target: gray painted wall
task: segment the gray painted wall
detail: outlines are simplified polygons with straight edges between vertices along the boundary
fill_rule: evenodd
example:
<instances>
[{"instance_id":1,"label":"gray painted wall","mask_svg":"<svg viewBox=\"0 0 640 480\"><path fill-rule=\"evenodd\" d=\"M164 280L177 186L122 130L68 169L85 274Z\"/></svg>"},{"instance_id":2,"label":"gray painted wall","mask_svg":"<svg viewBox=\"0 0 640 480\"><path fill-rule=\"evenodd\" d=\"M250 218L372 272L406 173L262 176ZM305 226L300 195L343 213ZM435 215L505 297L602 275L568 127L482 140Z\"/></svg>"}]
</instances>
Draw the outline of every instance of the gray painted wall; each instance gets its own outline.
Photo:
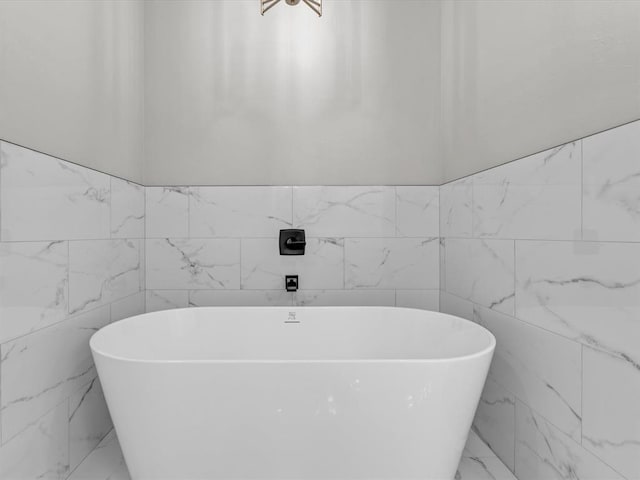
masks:
<instances>
[{"instance_id":1,"label":"gray painted wall","mask_svg":"<svg viewBox=\"0 0 640 480\"><path fill-rule=\"evenodd\" d=\"M0 3L0 138L134 181L142 181L143 153L142 145L143 111L143 1L28 1L5 0Z\"/></svg>"}]
</instances>

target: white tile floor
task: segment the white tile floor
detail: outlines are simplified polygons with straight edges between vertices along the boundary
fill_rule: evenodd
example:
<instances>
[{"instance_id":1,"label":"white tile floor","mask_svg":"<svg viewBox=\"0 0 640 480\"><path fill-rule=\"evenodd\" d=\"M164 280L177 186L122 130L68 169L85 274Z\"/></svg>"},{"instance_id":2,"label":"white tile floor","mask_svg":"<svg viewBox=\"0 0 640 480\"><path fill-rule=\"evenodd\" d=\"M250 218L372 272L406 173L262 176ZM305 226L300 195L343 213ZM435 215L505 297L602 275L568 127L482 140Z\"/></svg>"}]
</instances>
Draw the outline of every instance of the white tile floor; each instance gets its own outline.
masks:
<instances>
[{"instance_id":1,"label":"white tile floor","mask_svg":"<svg viewBox=\"0 0 640 480\"><path fill-rule=\"evenodd\" d=\"M131 480L115 433L113 429L102 441L94 451L77 467L67 480ZM517 480L511 472L479 438L475 433L471 432L456 475L456 480Z\"/></svg>"}]
</instances>

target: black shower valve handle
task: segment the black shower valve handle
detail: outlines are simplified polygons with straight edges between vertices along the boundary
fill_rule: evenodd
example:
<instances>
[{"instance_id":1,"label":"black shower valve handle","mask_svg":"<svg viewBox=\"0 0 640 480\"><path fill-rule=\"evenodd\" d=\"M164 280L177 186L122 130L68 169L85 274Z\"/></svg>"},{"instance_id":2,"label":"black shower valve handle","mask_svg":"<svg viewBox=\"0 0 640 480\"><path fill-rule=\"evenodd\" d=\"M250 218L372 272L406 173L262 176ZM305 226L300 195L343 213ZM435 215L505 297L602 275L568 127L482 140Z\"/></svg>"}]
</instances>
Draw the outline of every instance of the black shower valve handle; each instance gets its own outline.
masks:
<instances>
[{"instance_id":1,"label":"black shower valve handle","mask_svg":"<svg viewBox=\"0 0 640 480\"><path fill-rule=\"evenodd\" d=\"M306 241L305 231L301 229L284 229L279 231L279 249L280 255L304 255L307 242Z\"/></svg>"},{"instance_id":2,"label":"black shower valve handle","mask_svg":"<svg viewBox=\"0 0 640 480\"><path fill-rule=\"evenodd\" d=\"M303 249L306 245L306 240L295 240L292 238L288 238L285 243L287 247L291 248L292 249Z\"/></svg>"}]
</instances>

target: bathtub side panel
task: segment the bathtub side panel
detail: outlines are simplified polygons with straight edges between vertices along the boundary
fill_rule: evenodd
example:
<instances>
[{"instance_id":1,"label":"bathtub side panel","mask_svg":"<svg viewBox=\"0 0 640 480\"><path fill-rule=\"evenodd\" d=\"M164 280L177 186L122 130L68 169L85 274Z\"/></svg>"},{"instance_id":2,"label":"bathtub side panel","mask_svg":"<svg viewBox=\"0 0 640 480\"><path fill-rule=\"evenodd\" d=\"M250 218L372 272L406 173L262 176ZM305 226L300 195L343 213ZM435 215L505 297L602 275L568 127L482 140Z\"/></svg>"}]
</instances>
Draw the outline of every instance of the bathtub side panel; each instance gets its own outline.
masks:
<instances>
[{"instance_id":1,"label":"bathtub side panel","mask_svg":"<svg viewBox=\"0 0 640 480\"><path fill-rule=\"evenodd\" d=\"M491 357L447 362L343 362L164 363L123 362L96 355L96 362L107 400L132 478L291 479L453 479L480 395Z\"/></svg>"}]
</instances>

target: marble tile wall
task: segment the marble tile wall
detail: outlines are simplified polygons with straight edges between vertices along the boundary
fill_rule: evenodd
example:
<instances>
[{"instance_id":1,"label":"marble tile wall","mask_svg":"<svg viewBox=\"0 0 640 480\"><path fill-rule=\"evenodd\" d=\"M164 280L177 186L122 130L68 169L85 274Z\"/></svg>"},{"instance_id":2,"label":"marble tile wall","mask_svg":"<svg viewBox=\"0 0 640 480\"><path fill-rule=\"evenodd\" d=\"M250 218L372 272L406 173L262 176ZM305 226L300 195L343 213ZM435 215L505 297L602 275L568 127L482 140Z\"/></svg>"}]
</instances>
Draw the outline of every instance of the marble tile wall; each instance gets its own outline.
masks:
<instances>
[{"instance_id":1,"label":"marble tile wall","mask_svg":"<svg viewBox=\"0 0 640 480\"><path fill-rule=\"evenodd\" d=\"M145 197L141 186L5 142L0 144L0 479L66 478L97 445L112 428L101 387L92 362L88 341L93 332L115 320L143 312L145 303L143 265Z\"/></svg>"},{"instance_id":2,"label":"marble tile wall","mask_svg":"<svg viewBox=\"0 0 640 480\"><path fill-rule=\"evenodd\" d=\"M640 480L640 330L640 125L639 121L437 187L144 187L0 141L0 478L66 478L112 429L87 345L91 333L108 323L144 311L193 306L236 305L396 305L445 311L481 323L497 335L498 348L474 423L474 430L520 479ZM278 230L291 227L307 230L307 254L298 258L278 255ZM285 274L300 275L300 290L294 294L283 291Z\"/></svg>"},{"instance_id":3,"label":"marble tile wall","mask_svg":"<svg viewBox=\"0 0 640 480\"><path fill-rule=\"evenodd\" d=\"M111 322L140 312L177 307L220 305L395 305L438 310L439 301L439 187L144 187L6 142L0 144L0 478L66 478L111 430L111 423L87 343L92 333ZM277 240L280 228L306 228L308 242L306 255L299 257L280 257ZM299 274L301 288L295 295L284 291L284 274Z\"/></svg>"},{"instance_id":4,"label":"marble tile wall","mask_svg":"<svg viewBox=\"0 0 640 480\"><path fill-rule=\"evenodd\" d=\"M490 328L499 344L473 427L520 480L581 479L596 480L640 480L640 122L634 122L440 186L441 276L440 310L471 319Z\"/></svg>"},{"instance_id":5,"label":"marble tile wall","mask_svg":"<svg viewBox=\"0 0 640 480\"><path fill-rule=\"evenodd\" d=\"M148 311L177 307L224 305L399 305L437 310L439 299L439 187L357 187L353 186L315 187L146 187L146 298ZM303 228L308 236L305 256L279 256L278 231L286 228ZM284 292L284 276L288 274L299 274L300 289L296 294Z\"/></svg>"}]
</instances>

